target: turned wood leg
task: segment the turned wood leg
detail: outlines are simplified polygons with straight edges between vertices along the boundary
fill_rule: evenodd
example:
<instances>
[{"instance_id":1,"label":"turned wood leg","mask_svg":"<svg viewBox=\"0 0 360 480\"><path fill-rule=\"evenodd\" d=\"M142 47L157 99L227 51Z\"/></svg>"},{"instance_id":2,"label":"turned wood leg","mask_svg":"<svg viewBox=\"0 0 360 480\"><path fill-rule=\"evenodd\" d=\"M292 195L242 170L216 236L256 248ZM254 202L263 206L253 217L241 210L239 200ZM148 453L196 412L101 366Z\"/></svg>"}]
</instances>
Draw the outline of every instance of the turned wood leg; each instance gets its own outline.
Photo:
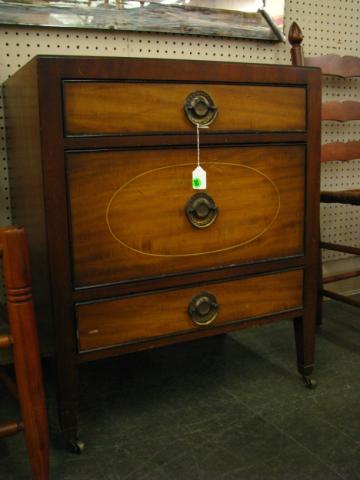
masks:
<instances>
[{"instance_id":1,"label":"turned wood leg","mask_svg":"<svg viewBox=\"0 0 360 480\"><path fill-rule=\"evenodd\" d=\"M28 261L27 246L23 229L13 227L6 231L3 237L5 254L3 258L9 323L12 339L14 364L16 379L17 391L29 460L31 465L34 479L39 480L49 480L49 438L47 413L43 383L39 344L38 340L35 314L32 297L30 271Z\"/></svg>"}]
</instances>

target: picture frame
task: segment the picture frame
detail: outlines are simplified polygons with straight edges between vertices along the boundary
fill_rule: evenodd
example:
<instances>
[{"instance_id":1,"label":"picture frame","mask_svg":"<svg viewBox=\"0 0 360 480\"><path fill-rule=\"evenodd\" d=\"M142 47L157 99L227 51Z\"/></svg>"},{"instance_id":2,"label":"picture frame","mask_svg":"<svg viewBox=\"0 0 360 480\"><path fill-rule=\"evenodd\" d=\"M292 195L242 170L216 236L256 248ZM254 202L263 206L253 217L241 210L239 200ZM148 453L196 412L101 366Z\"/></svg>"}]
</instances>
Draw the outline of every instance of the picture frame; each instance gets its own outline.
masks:
<instances>
[{"instance_id":1,"label":"picture frame","mask_svg":"<svg viewBox=\"0 0 360 480\"><path fill-rule=\"evenodd\" d=\"M0 25L22 25L26 26L70 28L171 33L191 35L197 35L244 38L273 41L284 41L283 25L285 0L217 0L213 1L199 0L159 0L143 1L121 0L47 0L0 0Z\"/></svg>"}]
</instances>

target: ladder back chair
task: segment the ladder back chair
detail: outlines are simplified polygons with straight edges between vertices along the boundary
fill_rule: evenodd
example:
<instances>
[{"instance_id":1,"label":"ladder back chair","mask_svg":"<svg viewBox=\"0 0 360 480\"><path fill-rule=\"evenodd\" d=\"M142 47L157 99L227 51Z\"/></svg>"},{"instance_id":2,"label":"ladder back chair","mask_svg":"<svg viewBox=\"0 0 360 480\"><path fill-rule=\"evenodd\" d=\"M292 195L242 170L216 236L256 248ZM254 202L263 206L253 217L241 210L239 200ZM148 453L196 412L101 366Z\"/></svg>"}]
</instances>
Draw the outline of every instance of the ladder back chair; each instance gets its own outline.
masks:
<instances>
[{"instance_id":1,"label":"ladder back chair","mask_svg":"<svg viewBox=\"0 0 360 480\"><path fill-rule=\"evenodd\" d=\"M32 298L30 270L27 244L24 229L16 227L0 228L0 256L2 260L5 289L6 305L1 305L0 317L8 323L8 333L0 335L0 348L12 348L15 374L15 381L2 366L0 370L0 378L19 401L21 420L0 424L0 437L8 436L23 431L34 480L47 480L49 476L49 453L48 424L40 358L39 345L35 320L35 313Z\"/></svg>"},{"instance_id":2,"label":"ladder back chair","mask_svg":"<svg viewBox=\"0 0 360 480\"><path fill-rule=\"evenodd\" d=\"M289 31L289 41L291 45L291 61L294 66L313 66L320 67L323 76L337 76L345 79L351 77L360 77L360 58L353 56L341 56L330 54L317 57L305 58L301 44L304 37L297 23L293 22ZM322 271L321 256L320 254L318 309L318 324L321 323L322 309L322 296L328 297L360 308L360 301L326 289L323 285L360 276L360 270L358 269L323 278ZM360 120L360 102L354 101L331 101L322 103L322 120L344 122L356 120ZM351 141L347 142L336 142L322 144L321 162L345 162L360 159L360 141ZM323 203L343 204L355 206L360 206L360 188L338 191L321 191L320 200ZM360 255L360 247L320 241L320 248L355 255Z\"/></svg>"}]
</instances>

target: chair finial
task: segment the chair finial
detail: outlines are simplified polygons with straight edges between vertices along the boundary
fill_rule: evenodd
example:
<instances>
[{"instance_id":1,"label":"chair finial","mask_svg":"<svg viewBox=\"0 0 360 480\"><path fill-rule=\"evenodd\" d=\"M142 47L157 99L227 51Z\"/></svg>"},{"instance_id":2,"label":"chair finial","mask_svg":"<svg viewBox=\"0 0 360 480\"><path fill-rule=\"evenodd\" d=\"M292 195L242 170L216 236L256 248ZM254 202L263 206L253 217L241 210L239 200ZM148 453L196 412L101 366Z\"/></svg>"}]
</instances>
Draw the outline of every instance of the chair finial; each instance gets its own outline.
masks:
<instances>
[{"instance_id":1,"label":"chair finial","mask_svg":"<svg viewBox=\"0 0 360 480\"><path fill-rule=\"evenodd\" d=\"M305 63L304 58L303 49L301 45L304 37L302 32L299 26L296 22L292 22L289 32L288 38L291 45L292 46L291 51L291 61L294 66L303 66Z\"/></svg>"},{"instance_id":2,"label":"chair finial","mask_svg":"<svg viewBox=\"0 0 360 480\"><path fill-rule=\"evenodd\" d=\"M302 32L298 24L294 21L291 25L289 31L288 39L290 44L294 47L296 45L300 45L302 42L304 37Z\"/></svg>"}]
</instances>

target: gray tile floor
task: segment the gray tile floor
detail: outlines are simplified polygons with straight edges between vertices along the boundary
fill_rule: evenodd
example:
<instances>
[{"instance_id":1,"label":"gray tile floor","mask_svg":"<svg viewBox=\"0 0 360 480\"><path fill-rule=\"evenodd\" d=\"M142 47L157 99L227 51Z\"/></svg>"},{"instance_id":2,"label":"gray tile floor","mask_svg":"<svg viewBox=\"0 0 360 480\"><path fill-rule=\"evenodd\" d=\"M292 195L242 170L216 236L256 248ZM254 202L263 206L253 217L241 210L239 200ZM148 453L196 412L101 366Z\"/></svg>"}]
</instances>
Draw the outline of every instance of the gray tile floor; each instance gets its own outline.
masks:
<instances>
[{"instance_id":1,"label":"gray tile floor","mask_svg":"<svg viewBox=\"0 0 360 480\"><path fill-rule=\"evenodd\" d=\"M51 429L51 480L223 480L360 479L360 320L358 311L342 304L326 302L324 324L317 337L315 378L319 381L316 390L306 390L296 370L292 324L288 321L221 337L126 356L83 366L81 374L81 399L80 436L88 444L83 455L68 454L62 447L56 420L55 387L51 368L46 368L46 381ZM20 480L31 479L22 435L0 440L0 480ZM5 390L0 389L0 421L16 411Z\"/></svg>"}]
</instances>

